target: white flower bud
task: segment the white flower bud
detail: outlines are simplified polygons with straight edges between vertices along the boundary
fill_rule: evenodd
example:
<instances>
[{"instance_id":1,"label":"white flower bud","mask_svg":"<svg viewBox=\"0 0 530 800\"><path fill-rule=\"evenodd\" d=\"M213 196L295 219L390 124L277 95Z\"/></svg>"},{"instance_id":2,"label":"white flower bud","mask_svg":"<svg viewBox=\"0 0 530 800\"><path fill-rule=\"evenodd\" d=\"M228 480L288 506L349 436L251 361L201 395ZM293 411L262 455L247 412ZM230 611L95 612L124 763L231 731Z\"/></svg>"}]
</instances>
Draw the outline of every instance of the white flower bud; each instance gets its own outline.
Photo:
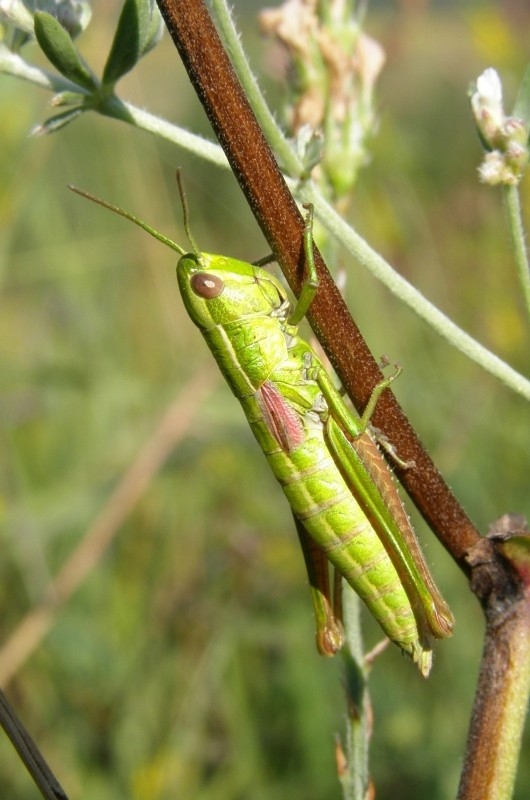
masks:
<instances>
[{"instance_id":1,"label":"white flower bud","mask_svg":"<svg viewBox=\"0 0 530 800\"><path fill-rule=\"evenodd\" d=\"M477 126L486 143L494 146L494 141L502 131L505 118L502 100L502 86L497 72L492 68L487 68L479 77L474 91L471 96L471 105Z\"/></svg>"}]
</instances>

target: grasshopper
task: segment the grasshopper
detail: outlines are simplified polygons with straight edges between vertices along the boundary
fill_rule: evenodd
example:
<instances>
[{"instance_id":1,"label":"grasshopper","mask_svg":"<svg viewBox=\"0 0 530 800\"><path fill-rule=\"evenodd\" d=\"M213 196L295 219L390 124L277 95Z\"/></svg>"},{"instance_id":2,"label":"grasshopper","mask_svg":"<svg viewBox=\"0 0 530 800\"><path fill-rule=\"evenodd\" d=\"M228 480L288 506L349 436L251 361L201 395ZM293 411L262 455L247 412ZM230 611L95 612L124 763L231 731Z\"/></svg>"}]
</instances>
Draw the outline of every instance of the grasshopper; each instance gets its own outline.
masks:
<instances>
[{"instance_id":1,"label":"grasshopper","mask_svg":"<svg viewBox=\"0 0 530 800\"><path fill-rule=\"evenodd\" d=\"M312 347L298 334L298 324L306 314L319 284L313 259L312 208L308 211L304 232L304 250L308 274L298 300L292 305L280 281L259 265L200 251L191 235L187 202L179 179L185 229L193 252L187 251L133 215L74 187L69 188L130 220L179 253L177 279L184 306L204 338L235 397L239 400L253 433L285 495L293 512L307 567L315 613L317 648L322 655L334 655L344 643L340 615L340 577L357 592L386 633L418 666L423 676L429 675L432 659L432 639L450 636L455 620L433 581L386 462L372 436L368 422L378 398L396 374L376 385L362 418L351 412ZM328 561L335 569L334 599L330 590Z\"/></svg>"}]
</instances>

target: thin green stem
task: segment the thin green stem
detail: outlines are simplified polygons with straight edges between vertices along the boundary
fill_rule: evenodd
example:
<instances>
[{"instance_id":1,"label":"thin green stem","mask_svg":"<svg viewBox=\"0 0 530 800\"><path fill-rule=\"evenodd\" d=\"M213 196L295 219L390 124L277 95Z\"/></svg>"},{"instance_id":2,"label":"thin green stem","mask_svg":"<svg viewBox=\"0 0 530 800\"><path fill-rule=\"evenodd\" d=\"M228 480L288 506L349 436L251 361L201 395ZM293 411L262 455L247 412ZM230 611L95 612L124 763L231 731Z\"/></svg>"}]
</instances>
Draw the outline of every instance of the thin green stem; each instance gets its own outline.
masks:
<instances>
[{"instance_id":1,"label":"thin green stem","mask_svg":"<svg viewBox=\"0 0 530 800\"><path fill-rule=\"evenodd\" d=\"M122 101L114 95L107 99L99 110L105 115L131 124L138 128L158 136L219 167L229 169L229 164L221 147L213 142L145 111L129 103Z\"/></svg>"},{"instance_id":2,"label":"thin green stem","mask_svg":"<svg viewBox=\"0 0 530 800\"><path fill-rule=\"evenodd\" d=\"M309 182L303 188L301 193L305 202L313 203L316 215L324 226L340 241L349 252L396 296L413 310L454 347L521 396L530 401L530 381L519 373L461 329L401 276L372 248L343 219Z\"/></svg>"},{"instance_id":3,"label":"thin green stem","mask_svg":"<svg viewBox=\"0 0 530 800\"><path fill-rule=\"evenodd\" d=\"M508 216L509 225L513 246L517 273L519 278L528 315L530 319L530 268L525 240L525 234L522 220L520 202L519 189L518 185L504 185L504 198Z\"/></svg>"},{"instance_id":4,"label":"thin green stem","mask_svg":"<svg viewBox=\"0 0 530 800\"><path fill-rule=\"evenodd\" d=\"M10 51L4 46L0 44L0 73L8 74L14 77L18 77L42 88L49 89L55 92L72 92L90 97L90 92L82 87L57 73L38 67L31 65L18 55Z\"/></svg>"},{"instance_id":5,"label":"thin green stem","mask_svg":"<svg viewBox=\"0 0 530 800\"><path fill-rule=\"evenodd\" d=\"M345 688L347 700L348 720L346 750L346 769L339 777L342 788L344 800L366 800L370 779L369 770L369 746L371 725L370 703L366 675L364 646L361 623L361 605L359 597L343 582L343 616L346 644L343 653Z\"/></svg>"},{"instance_id":6,"label":"thin green stem","mask_svg":"<svg viewBox=\"0 0 530 800\"><path fill-rule=\"evenodd\" d=\"M107 116L120 120L171 142L217 166L228 169L229 165L221 147L210 141L145 111L112 95L104 100L95 110ZM73 92L90 98L90 92L56 73L29 64L19 56L5 49L0 47L0 73L9 74L55 92Z\"/></svg>"},{"instance_id":7,"label":"thin green stem","mask_svg":"<svg viewBox=\"0 0 530 800\"><path fill-rule=\"evenodd\" d=\"M282 170L293 176L300 176L303 172L303 165L284 135L268 106L251 68L237 31L234 25L231 13L225 0L212 0L212 8L221 38L251 106L270 145L280 163Z\"/></svg>"}]
</instances>

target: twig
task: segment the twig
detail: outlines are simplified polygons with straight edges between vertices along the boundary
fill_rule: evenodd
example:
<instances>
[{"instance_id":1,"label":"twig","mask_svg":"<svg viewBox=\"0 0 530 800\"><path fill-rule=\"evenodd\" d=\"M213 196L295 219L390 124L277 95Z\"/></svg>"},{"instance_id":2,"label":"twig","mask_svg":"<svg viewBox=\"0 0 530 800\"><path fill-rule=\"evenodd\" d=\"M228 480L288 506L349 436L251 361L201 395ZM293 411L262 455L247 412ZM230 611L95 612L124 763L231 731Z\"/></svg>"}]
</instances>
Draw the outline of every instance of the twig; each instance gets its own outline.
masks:
<instances>
[{"instance_id":1,"label":"twig","mask_svg":"<svg viewBox=\"0 0 530 800\"><path fill-rule=\"evenodd\" d=\"M68 800L67 796L33 740L7 700L5 694L0 689L0 724L9 738L45 800Z\"/></svg>"},{"instance_id":2,"label":"twig","mask_svg":"<svg viewBox=\"0 0 530 800\"><path fill-rule=\"evenodd\" d=\"M473 567L473 588L483 605L486 618L485 640L458 796L458 800L507 800L512 796L530 689L530 534L525 520L517 515L506 515L493 526L488 536L471 553L469 559ZM515 567L514 581L507 580L506 559ZM491 542L494 546L496 557L492 560Z\"/></svg>"}]
</instances>

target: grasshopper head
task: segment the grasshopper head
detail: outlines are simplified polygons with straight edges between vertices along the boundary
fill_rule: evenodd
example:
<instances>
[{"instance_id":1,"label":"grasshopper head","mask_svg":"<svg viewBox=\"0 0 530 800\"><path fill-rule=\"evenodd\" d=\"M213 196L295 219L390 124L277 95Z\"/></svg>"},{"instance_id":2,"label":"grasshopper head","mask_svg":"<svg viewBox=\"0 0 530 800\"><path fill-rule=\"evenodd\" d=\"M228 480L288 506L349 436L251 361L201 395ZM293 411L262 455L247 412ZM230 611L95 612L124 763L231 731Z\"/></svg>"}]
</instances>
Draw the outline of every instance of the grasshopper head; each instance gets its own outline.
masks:
<instances>
[{"instance_id":1,"label":"grasshopper head","mask_svg":"<svg viewBox=\"0 0 530 800\"><path fill-rule=\"evenodd\" d=\"M203 331L240 319L271 315L281 308L285 316L288 303L284 289L277 279L265 270L242 261L221 256L199 252L189 226L188 209L179 170L177 176L183 207L185 227L193 252L188 253L179 245L134 215L76 187L70 186L73 191L130 220L154 237L170 247L181 255L177 268L177 277L184 304L193 322Z\"/></svg>"},{"instance_id":2,"label":"grasshopper head","mask_svg":"<svg viewBox=\"0 0 530 800\"><path fill-rule=\"evenodd\" d=\"M243 318L269 316L282 306L286 300L286 295L279 281L264 269L254 266L249 263L222 256L204 253L198 254L185 254L178 262L177 271L177 278L184 304L193 322L202 330L229 323Z\"/></svg>"}]
</instances>

